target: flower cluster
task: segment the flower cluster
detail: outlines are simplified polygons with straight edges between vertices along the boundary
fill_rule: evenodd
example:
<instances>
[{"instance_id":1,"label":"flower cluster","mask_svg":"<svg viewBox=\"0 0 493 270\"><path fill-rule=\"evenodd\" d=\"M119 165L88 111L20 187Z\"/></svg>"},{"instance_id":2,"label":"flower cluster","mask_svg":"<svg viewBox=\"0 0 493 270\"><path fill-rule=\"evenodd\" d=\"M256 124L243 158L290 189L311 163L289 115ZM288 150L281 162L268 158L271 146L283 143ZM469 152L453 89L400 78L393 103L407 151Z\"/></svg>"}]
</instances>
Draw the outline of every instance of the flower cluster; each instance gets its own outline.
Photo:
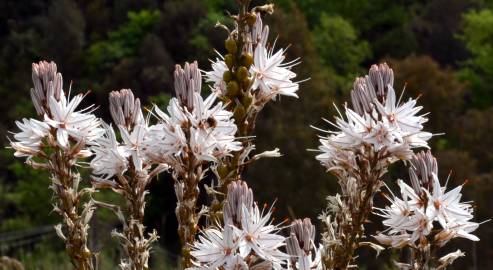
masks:
<instances>
[{"instance_id":1,"label":"flower cluster","mask_svg":"<svg viewBox=\"0 0 493 270\"><path fill-rule=\"evenodd\" d=\"M369 147L375 152L380 152L383 156L387 156L386 162L398 160L409 160L412 156L412 149L421 147L428 148L427 141L432 137L431 133L422 131L423 125L428 119L423 115L417 115L422 109L421 105L416 107L416 99L411 99L403 103L397 98L393 86L393 71L385 64L374 65L370 68L369 75L356 79L351 94L353 109L345 106L345 117L341 114L336 118L335 123L330 122L338 131L328 131L329 135L320 139L321 145L319 149L322 153L317 156L318 160L329 169L337 168L342 165L347 166L343 161L351 160L353 153L364 151Z\"/></svg>"},{"instance_id":2,"label":"flower cluster","mask_svg":"<svg viewBox=\"0 0 493 270\"><path fill-rule=\"evenodd\" d=\"M91 156L89 152L85 149L85 145L89 144L99 138L103 133L103 129L100 128L101 122L93 113L93 105L80 110L76 110L84 98L84 94L79 94L70 99L63 91L62 75L56 71L56 63L43 61L38 63L33 63L33 79L34 87L31 91L31 96L38 115L42 117L42 121L34 119L23 119L22 123L16 120L16 124L21 131L13 134L15 141L11 142L11 146L16 150L15 156L24 156L30 158L37 156L46 156L42 148L54 146L55 141L60 148L67 149L77 146L73 153L83 157Z\"/></svg>"},{"instance_id":3,"label":"flower cluster","mask_svg":"<svg viewBox=\"0 0 493 270\"><path fill-rule=\"evenodd\" d=\"M117 126L123 142L118 142L114 130L111 125L103 123L105 134L95 142L91 149L94 153L94 157L90 163L93 174L92 182L93 186L100 189L109 188L123 196L126 201L126 218L121 212L115 211L123 224L123 232L113 231L112 235L119 239L128 257L121 260L120 266L122 270L133 269L140 269L148 267L148 260L150 255L151 245L158 238L155 231L147 237L144 234L145 227L143 223L145 204L145 198L148 186L154 175L163 169L158 166L149 174L152 165L145 156L142 146L148 130L148 122L144 119L139 99L135 97L130 89L124 89L111 92L109 96L110 112L114 122ZM97 202L102 206L115 210L120 208L104 203Z\"/></svg>"},{"instance_id":4,"label":"flower cluster","mask_svg":"<svg viewBox=\"0 0 493 270\"><path fill-rule=\"evenodd\" d=\"M241 149L241 142L236 140L235 135L237 128L232 118L234 114L224 109L222 102L216 102L217 98L215 93L210 94L205 100L200 96L201 82L201 76L196 62L190 64L186 63L184 70L177 64L175 72L175 89L177 97L172 99L167 109L168 113L164 112L155 105L154 111L160 123L149 127L149 131L143 143L143 151L147 157L157 163L164 163L170 165L177 173L185 167L184 159L189 159L193 155L196 163L207 161L218 162L221 158Z\"/></svg>"},{"instance_id":5,"label":"flower cluster","mask_svg":"<svg viewBox=\"0 0 493 270\"><path fill-rule=\"evenodd\" d=\"M469 202L461 202L463 184L447 192L445 186L441 186L437 174L438 173L436 160L429 151L418 153L413 157L409 171L411 186L407 185L404 181L398 179L398 185L400 189L401 198L393 194L387 197L391 205L384 208L377 208L376 213L384 218L383 223L387 228L384 232L374 236L376 240L383 244L398 248L409 246L425 251L433 247L441 247L453 238L460 237L479 242L479 238L471 233L478 228L479 223L470 221L473 217L473 208Z\"/></svg>"},{"instance_id":6,"label":"flower cluster","mask_svg":"<svg viewBox=\"0 0 493 270\"><path fill-rule=\"evenodd\" d=\"M18 157L27 157L27 163L35 168L40 168L49 171L51 175L51 188L54 194L54 211L63 217L63 224L55 226L57 235L65 241L66 247L75 266L79 269L93 269L92 253L87 246L89 223L95 209L94 203L90 201L82 206L82 201L85 196L93 192L92 188L79 188L81 178L75 167L82 159L93 155L88 147L96 142L105 133L100 121L93 113L95 107L91 106L82 109L78 109L85 95L80 93L71 98L64 92L62 75L58 73L56 64L52 62L41 61L32 65L32 76L34 87L31 91L31 98L40 120L34 119L25 119L21 122L15 122L21 131L13 134L14 139L11 143L12 148L16 150L14 155Z\"/></svg>"},{"instance_id":7,"label":"flower cluster","mask_svg":"<svg viewBox=\"0 0 493 270\"><path fill-rule=\"evenodd\" d=\"M227 200L224 205L224 225L220 227L209 227L202 231L198 241L193 244L191 254L194 259L192 269L258 269L282 269L282 266L289 256L279 250L285 243L285 237L278 234L280 229L279 225L273 225L271 219L271 208L264 213L265 208L261 211L256 203L253 202L253 196L252 191L245 182L239 180L233 182L228 185L228 193Z\"/></svg>"},{"instance_id":8,"label":"flower cluster","mask_svg":"<svg viewBox=\"0 0 493 270\"><path fill-rule=\"evenodd\" d=\"M399 160L408 160L412 158L414 148L424 147L428 148L427 140L433 137L431 133L422 131L423 125L428 119L423 115L418 115L422 108L416 105L416 100L411 99L403 103L396 96L393 86L394 78L393 71L385 64L371 66L368 75L356 79L351 92L352 109L345 105L345 118L340 112L334 123L327 121L337 130L328 132L327 136L321 137L319 149L320 153L316 157L326 169L336 176L341 189L341 193L334 196L328 196L328 205L326 213L321 216L325 229L322 240L323 245L322 258L325 268L346 268L353 265L355 249L364 245L369 246L379 252L382 248L378 245L362 241L365 237L364 223L373 210L373 198L384 184L382 178L388 170L390 164Z\"/></svg>"},{"instance_id":9,"label":"flower cluster","mask_svg":"<svg viewBox=\"0 0 493 270\"><path fill-rule=\"evenodd\" d=\"M213 83L213 91L220 96L225 96L234 97L238 91L238 83L232 79L235 77L245 78L246 91L252 94L254 99L253 104L260 108L266 103L280 95L298 97L296 93L299 88L299 82L293 81L296 76L296 74L290 70L299 63L299 58L285 63L286 52L283 48L276 51L268 45L269 27L263 24L260 12L253 12L249 15L253 17L254 23L249 26L247 30L247 34L243 37L245 44L240 66L236 67L234 62L233 55L236 50L230 50L232 54L228 54L224 57L218 53L218 57L212 64L212 70L205 73L206 81ZM234 42L231 38L226 41L226 47L232 47ZM247 74L253 75L249 80Z\"/></svg>"},{"instance_id":10,"label":"flower cluster","mask_svg":"<svg viewBox=\"0 0 493 270\"><path fill-rule=\"evenodd\" d=\"M110 93L110 111L113 119L118 128L122 139L122 143L117 142L114 130L111 125L103 123L104 130L104 134L100 139L96 140L91 150L93 151L95 156L91 162L91 167L93 170L95 184L111 184L107 181L113 177L121 175L129 168L131 161L131 167L138 171L142 171L144 166L147 165L145 157L142 148L143 141L147 133L148 125L143 116L140 106L140 100L135 98L130 89L123 89L119 91L114 91Z\"/></svg>"}]
</instances>

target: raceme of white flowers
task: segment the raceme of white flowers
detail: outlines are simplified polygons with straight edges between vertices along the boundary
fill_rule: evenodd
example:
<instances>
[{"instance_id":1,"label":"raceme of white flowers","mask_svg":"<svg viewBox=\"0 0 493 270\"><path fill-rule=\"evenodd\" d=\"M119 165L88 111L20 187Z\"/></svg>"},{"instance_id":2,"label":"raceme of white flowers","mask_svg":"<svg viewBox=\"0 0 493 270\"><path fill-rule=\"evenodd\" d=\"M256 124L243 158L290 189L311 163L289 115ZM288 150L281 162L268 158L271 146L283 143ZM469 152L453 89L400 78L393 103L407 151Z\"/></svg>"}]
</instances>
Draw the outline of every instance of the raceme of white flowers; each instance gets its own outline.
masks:
<instances>
[{"instance_id":1,"label":"raceme of white flowers","mask_svg":"<svg viewBox=\"0 0 493 270\"><path fill-rule=\"evenodd\" d=\"M94 178L96 184L111 184L107 181L113 177L121 175L129 168L131 160L131 166L137 171L142 171L144 167L149 166L146 161L142 148L143 141L148 131L148 123L144 118L140 106L140 100L134 98L133 93L128 89L123 89L119 91L114 91L110 93L110 111L113 119L120 133L122 139L121 143L116 140L116 135L112 126L103 122L104 135L96 141L91 149L95 156L92 160L90 165L93 170Z\"/></svg>"},{"instance_id":2,"label":"raceme of white flowers","mask_svg":"<svg viewBox=\"0 0 493 270\"><path fill-rule=\"evenodd\" d=\"M184 69L177 65L175 72L175 85L176 97L171 99L166 112L155 106L153 110L158 120L158 124L150 126L143 144L143 151L148 158L156 163L168 164L177 171L184 169L181 158L188 158L187 154L190 150L194 155L196 162L205 161L217 162L221 158L228 155L233 151L237 151L242 148L241 143L235 137L237 128L232 117L234 113L224 110L223 102L217 101L217 93L211 93L205 100L200 96L201 84L201 76L196 62L190 64L186 63Z\"/></svg>"},{"instance_id":3,"label":"raceme of white flowers","mask_svg":"<svg viewBox=\"0 0 493 270\"><path fill-rule=\"evenodd\" d=\"M406 102L401 103L401 98L397 99L393 86L393 71L385 64L373 65L370 70L369 75L356 79L351 94L353 110L346 105L344 109L344 116L340 113L334 123L327 121L337 129L333 131L325 131L330 134L320 139L321 145L319 149L322 153L317 156L318 160L329 169L336 168L340 165L340 161L350 159L354 152L360 151L363 146L370 146L374 151L388 153L389 161L402 160L409 160L412 156L412 149L420 147L428 148L427 141L432 137L431 133L423 131L423 124L429 120L424 115L419 113L423 107L416 105L416 100L411 98Z\"/></svg>"},{"instance_id":4,"label":"raceme of white flowers","mask_svg":"<svg viewBox=\"0 0 493 270\"><path fill-rule=\"evenodd\" d=\"M32 65L32 79L35 87L31 91L31 97L39 119L25 119L21 122L15 122L21 132L14 133L11 145L16 151L14 155L18 157L27 157L26 163L37 169L44 169L50 172L51 183L50 187L53 191L53 210L62 217L62 224L55 225L55 230L58 236L65 242L67 250L75 267L79 269L95 269L91 258L93 254L88 248L87 241L89 222L95 210L95 204L91 201L83 205L80 203L83 198L95 191L91 188L80 188L81 178L75 167L81 164L81 159L93 155L88 147L96 142L105 133L100 121L93 113L94 107L90 106L83 109L78 108L85 95L79 94L70 99L70 90L67 96L64 91L62 75L58 73L56 64L52 62L41 61Z\"/></svg>"},{"instance_id":5,"label":"raceme of white flowers","mask_svg":"<svg viewBox=\"0 0 493 270\"><path fill-rule=\"evenodd\" d=\"M192 269L255 269L258 267L265 267L260 269L282 269L289 256L280 250L285 244L285 237L279 234L280 229L279 225L274 225L271 219L272 209L266 209L260 210L257 204L253 200L253 195L252 191L245 182L239 180L233 182L228 185L228 193L227 200L224 205L224 225L220 226L212 226L205 229L199 236L199 240L194 243L191 253L194 259Z\"/></svg>"},{"instance_id":6,"label":"raceme of white flowers","mask_svg":"<svg viewBox=\"0 0 493 270\"><path fill-rule=\"evenodd\" d=\"M132 157L133 166L141 171L143 164L165 164L172 167L176 170L185 169L181 159L191 150L198 161L217 161L222 157L241 149L241 143L235 139L235 135L237 128L232 117L232 113L223 109L223 102L217 102L216 94L212 93L205 100L200 96L201 82L201 75L195 62L191 64L186 63L184 70L177 64L175 72L175 85L176 97L171 99L166 112L154 105L153 112L158 122L152 126L144 118L138 104L132 105L124 100L116 101L126 105L123 110L111 110L112 115L115 120L124 143L117 143L114 131L110 125L104 124L105 134L97 143L93 150L96 154L96 158L92 160L91 165L96 175L102 175L105 180L122 173L128 168L128 157ZM131 128L126 128L129 117L133 118Z\"/></svg>"},{"instance_id":7,"label":"raceme of white flowers","mask_svg":"<svg viewBox=\"0 0 493 270\"><path fill-rule=\"evenodd\" d=\"M285 49L280 49L275 52L273 46L268 45L269 27L263 24L260 13L256 13L256 19L254 24L246 37L247 48L246 49L249 55L253 55L253 59L246 60L245 62L253 61L248 70L253 76L253 81L250 86L250 90L255 98L254 104L259 107L263 106L264 104L280 95L298 97L297 92L299 88L299 83L292 80L297 76L290 68L299 64L299 58L285 63ZM212 63L212 71L205 72L206 82L213 82L213 91L222 96L228 94L227 83L224 79L224 74L228 69L228 63L229 59L226 59L218 53L219 55L215 62Z\"/></svg>"},{"instance_id":8,"label":"raceme of white flowers","mask_svg":"<svg viewBox=\"0 0 493 270\"><path fill-rule=\"evenodd\" d=\"M447 191L447 186L442 186L438 178L437 160L432 155L430 151L419 153L411 159L411 165L409 172L411 186L401 180L397 182L400 189L400 197L393 194L386 196L392 205L382 208L377 208L376 213L384 218L383 224L388 228L383 232L373 237L381 243L396 248L409 246L426 249L432 244L442 246L452 239L459 237L475 241L479 241L478 237L472 234L481 224L471 221L473 217L473 208L470 202L461 202L463 184ZM442 261L449 262L446 258Z\"/></svg>"},{"instance_id":9,"label":"raceme of white flowers","mask_svg":"<svg viewBox=\"0 0 493 270\"><path fill-rule=\"evenodd\" d=\"M32 100L38 114L43 120L29 119L23 119L22 123L16 120L16 124L21 131L14 134L14 141L10 144L16 151L14 156L24 156L30 158L40 155L44 155L43 148L50 146L50 142L56 142L61 148L68 149L77 143L90 144L103 135L104 130L100 127L102 122L93 114L93 105L83 109L77 110L84 97L81 93L71 98L65 93L62 88L62 75L56 71L56 65L52 62L33 63L33 77L34 87L31 91ZM78 149L77 153L81 156L89 156L90 154L86 149Z\"/></svg>"},{"instance_id":10,"label":"raceme of white flowers","mask_svg":"<svg viewBox=\"0 0 493 270\"><path fill-rule=\"evenodd\" d=\"M434 135L423 130L423 124L427 122L426 114L420 114L422 107L416 105L418 100L412 99L402 102L402 95L398 99L393 88L394 78L393 71L385 64L372 65L368 75L356 79L351 94L352 109L347 104L344 108L344 116L340 112L334 123L327 120L336 130L327 130L328 136L321 136L317 159L338 178L342 193L334 196L328 196L328 208L320 217L325 227L322 237L321 255L324 266L330 269L356 267L355 247L369 246L379 253L383 248L376 244L366 241L364 221L372 212L384 218L383 224L388 228L374 237L379 242L394 248L410 247L419 249L414 254L411 262L399 263L398 267L409 269L421 269L431 262L436 251L429 251L434 247L440 247L453 238L460 237L476 241L480 239L471 234L480 224L473 222L472 207L470 203L460 202L462 185L447 192L445 186L441 186L437 174L437 162L430 152L414 154L413 150L417 148L429 148L427 141ZM394 195L386 196L392 205L383 208L373 207L373 196L385 185L382 178L388 170L389 165L401 159L410 166L410 175L412 187L400 180L396 181L400 188L401 198ZM437 260L440 265L438 269L443 269L464 254L459 250ZM438 224L441 232L435 232Z\"/></svg>"}]
</instances>

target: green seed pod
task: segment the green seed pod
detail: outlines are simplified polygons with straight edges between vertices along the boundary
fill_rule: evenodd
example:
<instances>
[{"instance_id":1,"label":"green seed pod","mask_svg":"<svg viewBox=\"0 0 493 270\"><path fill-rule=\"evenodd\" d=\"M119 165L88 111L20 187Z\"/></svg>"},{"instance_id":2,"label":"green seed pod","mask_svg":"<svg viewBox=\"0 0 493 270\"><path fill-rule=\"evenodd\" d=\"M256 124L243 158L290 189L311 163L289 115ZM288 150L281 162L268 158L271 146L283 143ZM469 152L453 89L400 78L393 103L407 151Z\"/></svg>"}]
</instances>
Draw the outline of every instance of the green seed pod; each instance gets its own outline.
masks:
<instances>
[{"instance_id":1,"label":"green seed pod","mask_svg":"<svg viewBox=\"0 0 493 270\"><path fill-rule=\"evenodd\" d=\"M243 54L242 53L240 60L242 65L246 67L247 68L249 68L253 63L253 58L251 54L247 53Z\"/></svg>"},{"instance_id":2,"label":"green seed pod","mask_svg":"<svg viewBox=\"0 0 493 270\"><path fill-rule=\"evenodd\" d=\"M238 68L236 72L236 77L237 77L239 81L244 81L248 76L249 75L248 70L246 67L242 66Z\"/></svg>"},{"instance_id":3,"label":"green seed pod","mask_svg":"<svg viewBox=\"0 0 493 270\"><path fill-rule=\"evenodd\" d=\"M251 81L251 79L247 77L248 78L245 78L242 82L242 88L246 90L251 86L252 79Z\"/></svg>"},{"instance_id":4,"label":"green seed pod","mask_svg":"<svg viewBox=\"0 0 493 270\"><path fill-rule=\"evenodd\" d=\"M246 21L249 26L253 26L255 24L256 20L256 15L253 13L248 13L246 17Z\"/></svg>"},{"instance_id":5,"label":"green seed pod","mask_svg":"<svg viewBox=\"0 0 493 270\"><path fill-rule=\"evenodd\" d=\"M236 42L233 38L229 37L225 42L225 46L228 52L232 54L235 54L237 51L238 50Z\"/></svg>"},{"instance_id":6,"label":"green seed pod","mask_svg":"<svg viewBox=\"0 0 493 270\"><path fill-rule=\"evenodd\" d=\"M233 114L234 120L235 118L236 123L242 122L244 119L246 115L246 111L243 105L239 104L238 104L235 109Z\"/></svg>"},{"instance_id":7,"label":"green seed pod","mask_svg":"<svg viewBox=\"0 0 493 270\"><path fill-rule=\"evenodd\" d=\"M224 58L224 60L226 64L229 69L233 69L232 68L234 65L234 58L232 54L226 54Z\"/></svg>"},{"instance_id":8,"label":"green seed pod","mask_svg":"<svg viewBox=\"0 0 493 270\"><path fill-rule=\"evenodd\" d=\"M239 86L237 82L235 81L230 81L227 85L227 95L231 97L237 96L239 92Z\"/></svg>"},{"instance_id":9,"label":"green seed pod","mask_svg":"<svg viewBox=\"0 0 493 270\"><path fill-rule=\"evenodd\" d=\"M253 97L250 92L249 90L248 92L243 95L241 99L241 102L245 108L249 108L253 101Z\"/></svg>"},{"instance_id":10,"label":"green seed pod","mask_svg":"<svg viewBox=\"0 0 493 270\"><path fill-rule=\"evenodd\" d=\"M223 80L226 82L232 81L231 80L233 76L233 73L232 75L231 71L228 70L224 72L223 75Z\"/></svg>"}]
</instances>

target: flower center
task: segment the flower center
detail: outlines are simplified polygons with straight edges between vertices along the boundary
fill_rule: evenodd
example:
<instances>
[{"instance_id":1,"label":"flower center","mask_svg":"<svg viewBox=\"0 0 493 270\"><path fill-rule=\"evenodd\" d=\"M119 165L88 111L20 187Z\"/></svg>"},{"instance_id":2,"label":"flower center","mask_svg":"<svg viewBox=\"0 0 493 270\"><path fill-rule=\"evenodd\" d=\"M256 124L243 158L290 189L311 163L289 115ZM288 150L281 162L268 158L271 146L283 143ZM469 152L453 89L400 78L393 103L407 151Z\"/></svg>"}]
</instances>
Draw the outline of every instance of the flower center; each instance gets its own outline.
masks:
<instances>
[{"instance_id":1,"label":"flower center","mask_svg":"<svg viewBox=\"0 0 493 270\"><path fill-rule=\"evenodd\" d=\"M253 236L251 234L247 234L245 238L248 242L251 242L253 240Z\"/></svg>"},{"instance_id":2,"label":"flower center","mask_svg":"<svg viewBox=\"0 0 493 270\"><path fill-rule=\"evenodd\" d=\"M436 209L439 209L441 205L441 202L439 200L435 200L437 201L434 201L434 205Z\"/></svg>"},{"instance_id":3,"label":"flower center","mask_svg":"<svg viewBox=\"0 0 493 270\"><path fill-rule=\"evenodd\" d=\"M388 116L388 118L390 122L394 122L395 120L395 115L396 114L392 113Z\"/></svg>"}]
</instances>

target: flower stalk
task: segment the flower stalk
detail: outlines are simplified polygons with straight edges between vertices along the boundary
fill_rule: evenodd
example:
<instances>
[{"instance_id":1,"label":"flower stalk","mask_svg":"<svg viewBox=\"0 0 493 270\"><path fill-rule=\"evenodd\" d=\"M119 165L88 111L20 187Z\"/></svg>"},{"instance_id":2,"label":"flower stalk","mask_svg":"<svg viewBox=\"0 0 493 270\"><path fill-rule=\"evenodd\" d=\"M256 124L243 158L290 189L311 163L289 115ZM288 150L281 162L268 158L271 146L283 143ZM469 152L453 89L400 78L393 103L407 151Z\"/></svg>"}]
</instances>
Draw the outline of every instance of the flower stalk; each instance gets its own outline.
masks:
<instances>
[{"instance_id":1,"label":"flower stalk","mask_svg":"<svg viewBox=\"0 0 493 270\"><path fill-rule=\"evenodd\" d=\"M205 72L207 82L213 83L213 90L226 105L226 110L232 112L238 129L236 136L242 139L243 146L241 150L233 153L232 157L226 157L217 169L218 182L211 207L211 217L221 221L222 202L226 199L227 187L232 181L239 180L247 165L256 160L252 154L255 149L253 141L256 117L266 104L280 95L297 97L298 83L291 80L297 75L290 71L292 67L298 64L297 60L287 63L283 63L285 50L280 50L274 53L274 49L268 43L269 27L263 24L261 17L262 13L272 13L274 8L273 4L255 7L250 10L250 0L239 1L239 14L231 16L235 23L235 28L230 31L226 26L218 24L229 32L225 44L227 52L225 56L220 55L212 65L212 71ZM271 155L263 154L255 155L259 157L276 157L280 155L277 151Z\"/></svg>"},{"instance_id":2,"label":"flower stalk","mask_svg":"<svg viewBox=\"0 0 493 270\"><path fill-rule=\"evenodd\" d=\"M143 116L140 105L140 100L134 96L130 89L124 89L111 92L109 98L110 110L114 123L118 126L123 142L118 143L112 126L104 124L105 135L96 141L91 149L95 154L95 158L90 162L94 175L92 181L93 186L100 189L108 188L122 195L126 202L124 215L119 207L105 203L97 202L102 206L114 211L124 226L122 232L113 231L112 235L120 240L121 245L127 257L122 259L120 265L121 270L142 270L149 269L148 262L152 245L158 238L157 233L154 231L146 236L144 223L145 203L148 186L153 177L158 173L161 167L154 168L150 173L152 163L147 160L142 152L142 145L148 129L148 125Z\"/></svg>"},{"instance_id":3,"label":"flower stalk","mask_svg":"<svg viewBox=\"0 0 493 270\"><path fill-rule=\"evenodd\" d=\"M95 190L91 188L81 188L81 178L76 169L82 159L89 157L91 154L87 147L102 135L103 131L100 127L100 120L93 115L91 107L77 111L75 111L85 95L79 94L70 99L64 92L62 75L57 70L56 64L52 62L41 61L33 64L32 73L34 87L31 91L31 97L37 113L44 120L40 121L33 119L23 119L23 122L15 122L21 131L14 134L14 141L11 141L11 145L16 151L14 155L18 157L27 157L26 163L34 168L47 170L51 175L51 183L50 187L53 191L54 211L62 217L62 224L55 226L57 234L65 243L67 252L75 269L80 270L89 270L96 269L94 253L87 247L89 223L95 209L95 205L92 200L86 201Z\"/></svg>"},{"instance_id":4,"label":"flower stalk","mask_svg":"<svg viewBox=\"0 0 493 270\"><path fill-rule=\"evenodd\" d=\"M322 242L323 246L322 259L326 269L346 269L354 267L356 249L362 246L370 246L379 252L382 248L375 244L366 241L364 224L373 210L373 198L384 184L383 177L391 164L399 160L409 160L412 156L412 149L419 147L428 147L427 140L431 138L433 134L422 131L423 125L428 120L422 115L416 115L422 107L415 107L416 101L412 99L402 104L397 100L393 87L393 71L385 64L372 66L367 76L356 79L351 95L353 109L345 107L345 118L340 112L334 123L327 121L339 130L335 131L326 131L329 135L320 139L321 145L318 150L322 153L316 157L338 180L342 193L328 197L328 205L326 213L320 215L325 227Z\"/></svg>"},{"instance_id":5,"label":"flower stalk","mask_svg":"<svg viewBox=\"0 0 493 270\"><path fill-rule=\"evenodd\" d=\"M172 174L177 201L176 214L178 221L178 231L182 245L182 266L186 268L191 266L190 247L195 240L199 220L207 211L206 207L199 209L197 202L199 194L199 184L208 168L216 168L227 157L231 157L233 152L241 150L243 144L235 139L237 128L233 118L233 113L225 110L222 102L216 102L218 94L212 93L205 100L200 95L202 83L201 73L196 62L185 64L183 68L177 64L174 73L176 99L172 97L166 113L155 106L153 114L157 117L158 123L149 127L149 131L144 140L142 151L150 162L164 168L169 168Z\"/></svg>"}]
</instances>

